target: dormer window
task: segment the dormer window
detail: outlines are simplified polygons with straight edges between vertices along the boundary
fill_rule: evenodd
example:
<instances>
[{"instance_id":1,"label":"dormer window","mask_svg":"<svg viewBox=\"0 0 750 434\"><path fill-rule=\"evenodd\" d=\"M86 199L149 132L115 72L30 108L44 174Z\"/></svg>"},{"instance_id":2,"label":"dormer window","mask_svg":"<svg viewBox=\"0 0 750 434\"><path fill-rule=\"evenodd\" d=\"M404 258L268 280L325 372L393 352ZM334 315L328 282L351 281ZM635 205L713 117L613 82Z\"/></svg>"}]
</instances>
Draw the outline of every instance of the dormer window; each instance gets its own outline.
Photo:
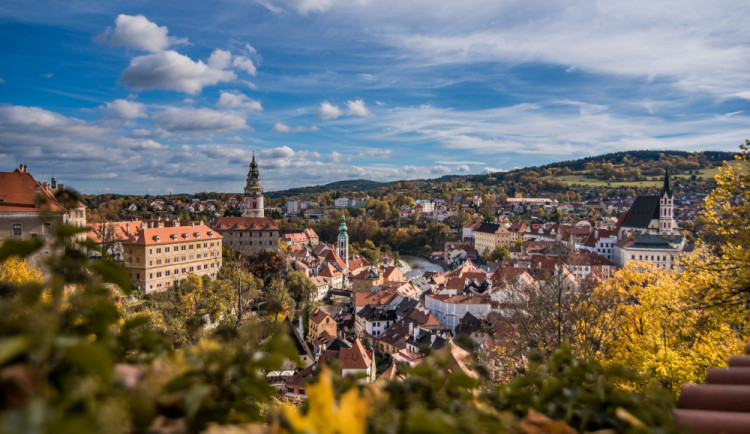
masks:
<instances>
[{"instance_id":1,"label":"dormer window","mask_svg":"<svg viewBox=\"0 0 750 434\"><path fill-rule=\"evenodd\" d=\"M183 237L184 239L188 239L189 238L189 234L187 233L183 233Z\"/></svg>"},{"instance_id":2,"label":"dormer window","mask_svg":"<svg viewBox=\"0 0 750 434\"><path fill-rule=\"evenodd\" d=\"M195 234L194 232L194 236L196 239L200 238L200 234L201 233L197 232Z\"/></svg>"},{"instance_id":3,"label":"dormer window","mask_svg":"<svg viewBox=\"0 0 750 434\"><path fill-rule=\"evenodd\" d=\"M177 238L178 238L176 234L172 234L171 237L172 240L177 240Z\"/></svg>"},{"instance_id":4,"label":"dormer window","mask_svg":"<svg viewBox=\"0 0 750 434\"><path fill-rule=\"evenodd\" d=\"M212 231L208 231L208 236L213 236L213 232Z\"/></svg>"},{"instance_id":5,"label":"dormer window","mask_svg":"<svg viewBox=\"0 0 750 434\"><path fill-rule=\"evenodd\" d=\"M160 236L156 235L155 237L154 235L154 239L156 242L160 242Z\"/></svg>"}]
</instances>

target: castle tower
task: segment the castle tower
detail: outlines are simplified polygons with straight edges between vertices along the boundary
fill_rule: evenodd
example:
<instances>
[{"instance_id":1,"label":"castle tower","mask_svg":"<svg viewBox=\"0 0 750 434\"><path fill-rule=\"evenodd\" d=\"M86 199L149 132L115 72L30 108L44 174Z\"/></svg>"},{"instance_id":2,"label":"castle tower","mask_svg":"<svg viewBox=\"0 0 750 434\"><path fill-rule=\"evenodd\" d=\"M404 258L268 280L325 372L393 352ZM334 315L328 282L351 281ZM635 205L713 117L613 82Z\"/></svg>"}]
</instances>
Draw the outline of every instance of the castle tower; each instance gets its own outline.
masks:
<instances>
[{"instance_id":1,"label":"castle tower","mask_svg":"<svg viewBox=\"0 0 750 434\"><path fill-rule=\"evenodd\" d=\"M345 273L348 272L348 264L349 258L348 251L349 239L347 231L347 227L345 223L345 218L342 214L341 223L339 227L339 232L337 240L337 252L346 265Z\"/></svg>"},{"instance_id":2,"label":"castle tower","mask_svg":"<svg viewBox=\"0 0 750 434\"><path fill-rule=\"evenodd\" d=\"M665 173L662 191L660 196L659 217L659 234L666 236L673 234L673 228L675 227L674 216L674 198L670 183L668 169L665 169Z\"/></svg>"},{"instance_id":3,"label":"castle tower","mask_svg":"<svg viewBox=\"0 0 750 434\"><path fill-rule=\"evenodd\" d=\"M261 181L253 150L252 159L247 177L247 183L244 190L243 212L242 217L264 217L264 204L263 189L261 185Z\"/></svg>"}]
</instances>

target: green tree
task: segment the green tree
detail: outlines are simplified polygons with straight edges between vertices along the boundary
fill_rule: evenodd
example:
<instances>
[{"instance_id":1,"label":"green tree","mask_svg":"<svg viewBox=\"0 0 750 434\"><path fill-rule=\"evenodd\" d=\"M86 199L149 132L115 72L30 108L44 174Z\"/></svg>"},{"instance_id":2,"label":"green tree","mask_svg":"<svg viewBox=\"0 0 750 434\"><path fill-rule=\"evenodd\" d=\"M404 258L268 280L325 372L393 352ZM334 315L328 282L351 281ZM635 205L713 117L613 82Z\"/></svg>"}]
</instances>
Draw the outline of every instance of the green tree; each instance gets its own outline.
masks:
<instances>
[{"instance_id":1,"label":"green tree","mask_svg":"<svg viewBox=\"0 0 750 434\"><path fill-rule=\"evenodd\" d=\"M509 257L510 253L506 247L499 245L501 246L497 246L487 257L485 261L490 262L500 261L508 257Z\"/></svg>"}]
</instances>

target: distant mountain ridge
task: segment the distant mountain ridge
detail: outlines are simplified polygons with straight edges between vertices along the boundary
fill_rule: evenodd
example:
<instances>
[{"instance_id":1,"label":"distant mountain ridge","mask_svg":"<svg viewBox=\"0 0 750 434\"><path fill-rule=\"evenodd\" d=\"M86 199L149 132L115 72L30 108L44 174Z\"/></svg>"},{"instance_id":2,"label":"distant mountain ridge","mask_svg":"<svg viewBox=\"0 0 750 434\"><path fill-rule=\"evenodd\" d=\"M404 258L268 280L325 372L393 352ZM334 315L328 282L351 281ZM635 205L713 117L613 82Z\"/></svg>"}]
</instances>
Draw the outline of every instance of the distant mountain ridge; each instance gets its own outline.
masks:
<instances>
[{"instance_id":1,"label":"distant mountain ridge","mask_svg":"<svg viewBox=\"0 0 750 434\"><path fill-rule=\"evenodd\" d=\"M446 175L438 178L406 180L383 182L362 179L350 180L344 180L322 185L294 188L277 191L266 192L266 197L277 198L284 196L293 196L322 193L333 191L350 192L361 192L392 185L402 182L418 182L437 183L446 182L458 179L474 182L482 182L491 177L501 180L507 176L516 176L521 175L525 172L539 172L554 169L568 169L575 174L582 174L586 169L587 163L611 163L615 165L621 165L626 164L635 168L654 162L658 162L665 157L669 158L680 157L684 159L697 159L715 166L721 165L722 161L732 161L737 153L722 151L705 151L697 152L662 150L636 150L632 151L623 151L582 158L574 160L568 160L541 165L515 169L505 172L497 172L485 174L455 175Z\"/></svg>"}]
</instances>

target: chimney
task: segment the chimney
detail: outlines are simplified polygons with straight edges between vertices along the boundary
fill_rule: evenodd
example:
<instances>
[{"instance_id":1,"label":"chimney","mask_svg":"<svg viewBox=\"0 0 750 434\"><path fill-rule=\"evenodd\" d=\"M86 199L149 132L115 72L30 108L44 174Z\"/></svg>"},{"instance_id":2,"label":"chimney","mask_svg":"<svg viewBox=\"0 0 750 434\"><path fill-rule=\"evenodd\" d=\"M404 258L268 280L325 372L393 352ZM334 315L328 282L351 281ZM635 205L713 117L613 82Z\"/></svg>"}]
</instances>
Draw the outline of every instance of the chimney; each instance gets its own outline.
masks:
<instances>
[{"instance_id":1,"label":"chimney","mask_svg":"<svg viewBox=\"0 0 750 434\"><path fill-rule=\"evenodd\" d=\"M176 220L173 220L173 226L176 227L180 227L180 221L178 219L174 219Z\"/></svg>"},{"instance_id":2,"label":"chimney","mask_svg":"<svg viewBox=\"0 0 750 434\"><path fill-rule=\"evenodd\" d=\"M407 323L409 324L409 335L412 335L414 331L413 323L411 322Z\"/></svg>"},{"instance_id":3,"label":"chimney","mask_svg":"<svg viewBox=\"0 0 750 434\"><path fill-rule=\"evenodd\" d=\"M129 228L130 224L128 223L126 223L126 234L130 235L128 234L130 234Z\"/></svg>"},{"instance_id":4,"label":"chimney","mask_svg":"<svg viewBox=\"0 0 750 434\"><path fill-rule=\"evenodd\" d=\"M60 192L64 190L64 185L62 184L58 184L58 191L60 191Z\"/></svg>"},{"instance_id":5,"label":"chimney","mask_svg":"<svg viewBox=\"0 0 750 434\"><path fill-rule=\"evenodd\" d=\"M157 227L160 228L164 228L164 223L161 219L161 217L159 217L159 219L157 223Z\"/></svg>"},{"instance_id":6,"label":"chimney","mask_svg":"<svg viewBox=\"0 0 750 434\"><path fill-rule=\"evenodd\" d=\"M304 339L303 330L302 316L301 315L298 319L298 331L300 338Z\"/></svg>"}]
</instances>

